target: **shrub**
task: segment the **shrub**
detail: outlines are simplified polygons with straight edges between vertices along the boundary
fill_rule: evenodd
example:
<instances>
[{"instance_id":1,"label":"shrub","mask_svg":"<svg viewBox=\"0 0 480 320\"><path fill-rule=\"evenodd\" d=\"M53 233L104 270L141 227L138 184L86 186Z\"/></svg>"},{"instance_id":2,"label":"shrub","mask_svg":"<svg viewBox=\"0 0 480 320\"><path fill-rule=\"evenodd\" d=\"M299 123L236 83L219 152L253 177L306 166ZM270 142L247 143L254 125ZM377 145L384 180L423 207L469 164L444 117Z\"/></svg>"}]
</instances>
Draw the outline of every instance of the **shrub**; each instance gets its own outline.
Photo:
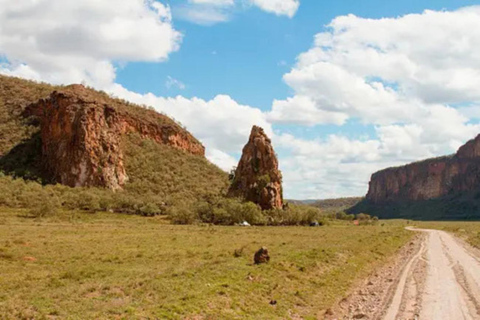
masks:
<instances>
[{"instance_id":1,"label":"shrub","mask_svg":"<svg viewBox=\"0 0 480 320\"><path fill-rule=\"evenodd\" d=\"M140 214L144 216L153 216L161 214L161 210L159 207L159 206L154 203L147 203L140 208Z\"/></svg>"},{"instance_id":2,"label":"shrub","mask_svg":"<svg viewBox=\"0 0 480 320\"><path fill-rule=\"evenodd\" d=\"M192 224L198 221L198 218L194 211L189 208L185 206L177 206L173 207L169 207L167 211L167 213L173 223L178 224L186 225L187 224Z\"/></svg>"},{"instance_id":3,"label":"shrub","mask_svg":"<svg viewBox=\"0 0 480 320\"><path fill-rule=\"evenodd\" d=\"M213 208L211 204L205 201L203 201L198 203L194 209L200 221L208 223L213 223L214 219L213 210Z\"/></svg>"},{"instance_id":4,"label":"shrub","mask_svg":"<svg viewBox=\"0 0 480 320\"><path fill-rule=\"evenodd\" d=\"M364 220L370 220L371 218L371 216L367 214L363 213L358 214L356 215L356 219L361 221Z\"/></svg>"},{"instance_id":5,"label":"shrub","mask_svg":"<svg viewBox=\"0 0 480 320\"><path fill-rule=\"evenodd\" d=\"M29 214L33 217L37 218L41 218L54 215L57 214L60 205L59 204L58 200L53 198L48 197L43 199L40 203L36 205L29 210Z\"/></svg>"},{"instance_id":6,"label":"shrub","mask_svg":"<svg viewBox=\"0 0 480 320\"><path fill-rule=\"evenodd\" d=\"M232 225L236 223L237 223L241 222L236 220L234 216L234 212L230 211L231 208L219 207L213 207L213 219L215 219L211 222L215 224L226 225Z\"/></svg>"},{"instance_id":7,"label":"shrub","mask_svg":"<svg viewBox=\"0 0 480 320\"><path fill-rule=\"evenodd\" d=\"M267 210L263 212L267 221L268 226L269 225L280 225L284 224L285 216L285 211L280 209L270 209L272 210Z\"/></svg>"},{"instance_id":8,"label":"shrub","mask_svg":"<svg viewBox=\"0 0 480 320\"><path fill-rule=\"evenodd\" d=\"M288 209L284 210L277 209L268 211L267 216L268 214L269 224L276 225L309 225L313 222L317 222L321 225L326 223L327 215L317 208L309 206L303 205L289 205Z\"/></svg>"},{"instance_id":9,"label":"shrub","mask_svg":"<svg viewBox=\"0 0 480 320\"><path fill-rule=\"evenodd\" d=\"M335 216L336 219L341 220L347 220L351 221L355 219L355 215L351 214L346 214L346 213L342 211L343 212L337 212Z\"/></svg>"},{"instance_id":10,"label":"shrub","mask_svg":"<svg viewBox=\"0 0 480 320\"><path fill-rule=\"evenodd\" d=\"M262 213L261 209L255 204L251 202L245 202L247 203L242 203L242 204L239 209L240 209L240 213L239 214L241 218L239 222L247 221L249 223L253 225L265 225L267 222L266 218Z\"/></svg>"},{"instance_id":11,"label":"shrub","mask_svg":"<svg viewBox=\"0 0 480 320\"><path fill-rule=\"evenodd\" d=\"M260 193L271 181L270 175L266 174L257 178L257 192Z\"/></svg>"},{"instance_id":12,"label":"shrub","mask_svg":"<svg viewBox=\"0 0 480 320\"><path fill-rule=\"evenodd\" d=\"M194 208L195 213L201 222L225 225L234 225L246 221L251 225L265 224L266 220L258 206L250 202L243 202L239 199L218 197L213 197L197 204Z\"/></svg>"},{"instance_id":13,"label":"shrub","mask_svg":"<svg viewBox=\"0 0 480 320\"><path fill-rule=\"evenodd\" d=\"M100 200L98 196L96 194L89 190L84 190L84 191L80 193L78 199L77 208L83 210L95 212L100 210Z\"/></svg>"}]
</instances>

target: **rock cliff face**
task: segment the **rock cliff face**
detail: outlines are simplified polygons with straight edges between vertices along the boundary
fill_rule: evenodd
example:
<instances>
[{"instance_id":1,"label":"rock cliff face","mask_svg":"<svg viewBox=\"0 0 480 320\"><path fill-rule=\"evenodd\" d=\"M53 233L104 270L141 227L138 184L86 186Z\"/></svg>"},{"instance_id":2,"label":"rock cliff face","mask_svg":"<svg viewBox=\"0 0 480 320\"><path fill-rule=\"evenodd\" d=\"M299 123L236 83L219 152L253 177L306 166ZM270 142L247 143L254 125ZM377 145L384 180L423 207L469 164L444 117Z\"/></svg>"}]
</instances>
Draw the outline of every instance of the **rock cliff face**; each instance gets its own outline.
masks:
<instances>
[{"instance_id":1,"label":"rock cliff face","mask_svg":"<svg viewBox=\"0 0 480 320\"><path fill-rule=\"evenodd\" d=\"M229 191L229 196L241 197L248 201L251 201L257 204L264 210L279 208L283 208L282 178L281 173L278 169L278 161L271 143L271 141L260 127L253 126L248 143L244 147L241 159L235 172L235 176Z\"/></svg>"},{"instance_id":2,"label":"rock cliff face","mask_svg":"<svg viewBox=\"0 0 480 320\"><path fill-rule=\"evenodd\" d=\"M42 147L42 157L45 169L56 182L74 187L79 186L100 186L109 188L114 190L122 188L128 179L125 169L122 148L122 135L129 133L137 133L143 138L150 139L162 144L166 144L193 154L203 156L205 151L203 145L190 134L166 116L135 106L127 106L128 103L117 100L79 85L71 85L59 91L54 91L49 98L41 100L27 107L25 111L26 116L35 116L40 120Z\"/></svg>"},{"instance_id":3,"label":"rock cliff face","mask_svg":"<svg viewBox=\"0 0 480 320\"><path fill-rule=\"evenodd\" d=\"M368 194L365 198L372 203L382 203L392 201L411 201L426 200L438 198L467 191L480 191L480 135L461 146L455 155L427 160L410 164L405 166L386 169L373 174L370 182Z\"/></svg>"}]
</instances>

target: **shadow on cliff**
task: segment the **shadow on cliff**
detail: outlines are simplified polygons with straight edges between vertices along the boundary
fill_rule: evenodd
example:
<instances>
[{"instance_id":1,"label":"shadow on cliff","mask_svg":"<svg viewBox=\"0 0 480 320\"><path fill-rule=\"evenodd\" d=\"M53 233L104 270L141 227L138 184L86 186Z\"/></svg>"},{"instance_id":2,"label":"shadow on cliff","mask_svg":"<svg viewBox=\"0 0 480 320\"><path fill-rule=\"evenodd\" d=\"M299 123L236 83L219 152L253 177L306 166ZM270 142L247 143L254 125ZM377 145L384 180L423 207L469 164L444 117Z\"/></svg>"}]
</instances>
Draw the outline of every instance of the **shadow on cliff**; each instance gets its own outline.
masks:
<instances>
[{"instance_id":1,"label":"shadow on cliff","mask_svg":"<svg viewBox=\"0 0 480 320\"><path fill-rule=\"evenodd\" d=\"M354 206L348 209L346 212L356 214L361 213L365 213L379 217L381 219L405 219L429 221L446 220L480 220L480 191L474 191L470 192L464 192L435 199L419 201L394 201L384 202L380 204L373 203L366 198Z\"/></svg>"},{"instance_id":2,"label":"shadow on cliff","mask_svg":"<svg viewBox=\"0 0 480 320\"><path fill-rule=\"evenodd\" d=\"M13 148L6 154L0 158L0 172L18 178L23 178L29 180L34 180L42 183L43 184L50 183L42 170L42 144L40 134L36 133L29 139L24 141Z\"/></svg>"}]
</instances>

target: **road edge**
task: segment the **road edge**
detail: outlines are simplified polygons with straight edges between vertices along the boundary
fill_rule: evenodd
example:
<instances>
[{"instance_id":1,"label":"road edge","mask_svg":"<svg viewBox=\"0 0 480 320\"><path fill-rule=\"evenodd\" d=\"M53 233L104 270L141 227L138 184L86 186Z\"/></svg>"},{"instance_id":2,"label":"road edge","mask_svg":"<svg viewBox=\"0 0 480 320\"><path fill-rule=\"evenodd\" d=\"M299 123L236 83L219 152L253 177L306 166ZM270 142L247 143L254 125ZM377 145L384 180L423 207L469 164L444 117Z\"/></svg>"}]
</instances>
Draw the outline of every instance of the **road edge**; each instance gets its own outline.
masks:
<instances>
[{"instance_id":1,"label":"road edge","mask_svg":"<svg viewBox=\"0 0 480 320\"><path fill-rule=\"evenodd\" d=\"M352 319L381 319L386 313L388 308L394 297L396 287L398 286L400 279L408 265L420 251L425 239L425 233L416 232L412 239L406 244L391 258L365 278L358 281L358 283L351 289L347 295L326 312L323 319L327 320Z\"/></svg>"}]
</instances>

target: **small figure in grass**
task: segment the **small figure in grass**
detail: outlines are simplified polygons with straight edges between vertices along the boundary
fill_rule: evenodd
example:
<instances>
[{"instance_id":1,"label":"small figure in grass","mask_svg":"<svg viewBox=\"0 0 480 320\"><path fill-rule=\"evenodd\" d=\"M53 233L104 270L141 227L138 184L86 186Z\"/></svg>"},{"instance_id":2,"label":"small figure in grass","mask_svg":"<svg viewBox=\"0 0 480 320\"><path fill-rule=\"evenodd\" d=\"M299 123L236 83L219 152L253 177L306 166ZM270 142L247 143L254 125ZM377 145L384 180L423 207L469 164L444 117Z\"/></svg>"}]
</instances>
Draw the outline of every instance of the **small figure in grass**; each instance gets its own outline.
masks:
<instances>
[{"instance_id":1,"label":"small figure in grass","mask_svg":"<svg viewBox=\"0 0 480 320\"><path fill-rule=\"evenodd\" d=\"M257 264L268 263L270 259L270 257L268 253L268 249L266 247L262 247L255 253L254 258L254 263Z\"/></svg>"}]
</instances>

